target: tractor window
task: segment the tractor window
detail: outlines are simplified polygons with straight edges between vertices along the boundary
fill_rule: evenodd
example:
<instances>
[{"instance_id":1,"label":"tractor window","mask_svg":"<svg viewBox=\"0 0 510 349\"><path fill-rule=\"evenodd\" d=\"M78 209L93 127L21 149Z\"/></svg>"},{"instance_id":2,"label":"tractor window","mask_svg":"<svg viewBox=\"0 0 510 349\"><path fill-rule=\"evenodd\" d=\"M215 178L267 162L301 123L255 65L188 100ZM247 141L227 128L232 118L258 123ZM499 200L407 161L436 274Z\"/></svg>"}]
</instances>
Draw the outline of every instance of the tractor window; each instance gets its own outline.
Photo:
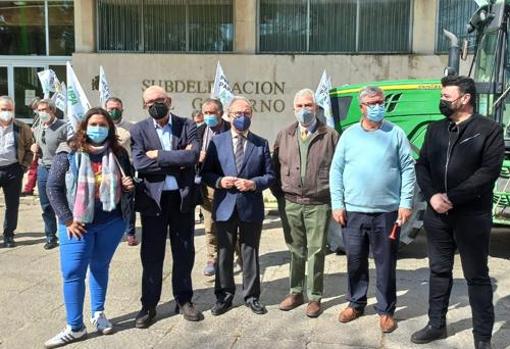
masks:
<instances>
[{"instance_id":1,"label":"tractor window","mask_svg":"<svg viewBox=\"0 0 510 349\"><path fill-rule=\"evenodd\" d=\"M341 97L335 97L331 98L332 103L333 115L335 120L335 124L346 119L348 114L352 99L352 96L343 96Z\"/></svg>"}]
</instances>

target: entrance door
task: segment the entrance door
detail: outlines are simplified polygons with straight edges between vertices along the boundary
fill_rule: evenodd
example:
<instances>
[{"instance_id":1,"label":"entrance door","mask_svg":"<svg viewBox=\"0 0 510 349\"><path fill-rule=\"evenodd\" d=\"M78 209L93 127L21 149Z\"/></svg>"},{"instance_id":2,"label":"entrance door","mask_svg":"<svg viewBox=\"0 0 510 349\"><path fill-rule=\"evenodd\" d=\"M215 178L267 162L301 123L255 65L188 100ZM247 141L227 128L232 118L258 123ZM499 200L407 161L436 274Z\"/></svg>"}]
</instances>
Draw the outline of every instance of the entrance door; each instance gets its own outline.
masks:
<instances>
[{"instance_id":1,"label":"entrance door","mask_svg":"<svg viewBox=\"0 0 510 349\"><path fill-rule=\"evenodd\" d=\"M33 113L29 106L32 101L35 97L43 97L42 88L37 73L46 69L53 69L56 73L59 80L65 82L65 60L59 60L45 61L42 58L39 62L32 60L21 60L13 62L7 62L0 57L0 95L8 95L15 99L15 117L29 124L33 122Z\"/></svg>"}]
</instances>

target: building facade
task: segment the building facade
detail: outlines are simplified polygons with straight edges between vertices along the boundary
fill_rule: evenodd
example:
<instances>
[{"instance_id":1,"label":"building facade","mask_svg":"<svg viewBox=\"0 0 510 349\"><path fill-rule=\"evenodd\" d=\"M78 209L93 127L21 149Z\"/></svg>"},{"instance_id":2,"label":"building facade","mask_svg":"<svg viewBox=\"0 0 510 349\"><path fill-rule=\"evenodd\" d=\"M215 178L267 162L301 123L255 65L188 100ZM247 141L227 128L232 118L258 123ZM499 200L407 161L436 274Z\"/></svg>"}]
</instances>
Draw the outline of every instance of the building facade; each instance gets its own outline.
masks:
<instances>
[{"instance_id":1,"label":"building facade","mask_svg":"<svg viewBox=\"0 0 510 349\"><path fill-rule=\"evenodd\" d=\"M22 117L30 116L26 105L31 96L42 94L35 72L48 67L54 69L61 80L65 80L65 62L70 60L92 104L98 105L97 79L100 64L104 67L113 94L125 100L126 118L136 121L148 115L142 108L142 91L151 84L162 85L172 97L175 114L188 117L209 94L217 62L221 64L235 94L242 94L252 100L255 111L254 131L272 140L279 129L293 120L292 99L295 92L304 87L315 89L324 68L330 74L334 86L380 80L432 78L440 77L446 62L447 44L441 34L442 27L463 36L470 15L476 8L476 2L469 0L86 0L64 1L43 0L37 1L0 1L0 93L15 96L17 114Z\"/></svg>"}]
</instances>

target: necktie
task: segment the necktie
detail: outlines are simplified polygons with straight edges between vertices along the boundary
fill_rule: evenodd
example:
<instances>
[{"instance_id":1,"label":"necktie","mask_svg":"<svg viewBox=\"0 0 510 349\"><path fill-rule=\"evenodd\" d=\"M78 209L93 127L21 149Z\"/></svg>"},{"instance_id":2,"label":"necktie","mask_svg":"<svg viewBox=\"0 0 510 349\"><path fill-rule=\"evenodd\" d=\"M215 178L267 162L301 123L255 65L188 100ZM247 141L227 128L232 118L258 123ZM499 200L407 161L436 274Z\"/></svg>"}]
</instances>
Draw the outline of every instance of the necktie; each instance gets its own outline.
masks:
<instances>
[{"instance_id":1,"label":"necktie","mask_svg":"<svg viewBox=\"0 0 510 349\"><path fill-rule=\"evenodd\" d=\"M238 173L240 172L242 164L243 164L244 156L244 139L242 136L238 135L237 137L237 141L235 153L235 158L236 166Z\"/></svg>"},{"instance_id":2,"label":"necktie","mask_svg":"<svg viewBox=\"0 0 510 349\"><path fill-rule=\"evenodd\" d=\"M302 140L306 140L307 139L309 134L308 129L304 128L305 129L301 129L301 138Z\"/></svg>"}]
</instances>

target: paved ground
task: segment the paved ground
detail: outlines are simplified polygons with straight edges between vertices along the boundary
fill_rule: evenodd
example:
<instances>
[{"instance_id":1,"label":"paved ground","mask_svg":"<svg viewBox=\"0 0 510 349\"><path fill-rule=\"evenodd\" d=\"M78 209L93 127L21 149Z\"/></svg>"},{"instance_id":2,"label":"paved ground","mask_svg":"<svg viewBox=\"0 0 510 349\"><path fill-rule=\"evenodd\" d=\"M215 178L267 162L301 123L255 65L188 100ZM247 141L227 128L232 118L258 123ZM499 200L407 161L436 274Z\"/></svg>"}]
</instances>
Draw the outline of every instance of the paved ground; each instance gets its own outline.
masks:
<instances>
[{"instance_id":1,"label":"paved ground","mask_svg":"<svg viewBox=\"0 0 510 349\"><path fill-rule=\"evenodd\" d=\"M255 315L242 305L242 299L236 297L236 307L223 316L213 317L209 310L214 301L212 279L202 276L201 272L205 262L205 253L203 229L201 225L197 225L196 240L197 257L193 277L196 304L204 312L205 320L197 323L189 323L173 313L174 304L170 286L171 257L167 255L162 300L158 308L157 322L147 330L134 329L134 317L139 309L141 270L138 247L128 247L124 242L119 248L111 265L110 284L106 310L109 317L116 325L117 332L110 336L101 336L91 333L88 339L68 347L75 348L305 348L313 349L320 348L472 348L471 321L466 288L460 268L460 260L456 257L455 278L448 320L448 338L428 346L414 346L409 341L410 334L426 323L428 280L426 246L423 234L415 243L401 250L398 266L398 308L396 314L400 326L393 334L381 335L378 326L378 319L372 307L368 307L366 315L350 324L339 324L337 314L345 306L346 266L345 256L330 254L326 258L325 296L323 302L324 312L318 319L308 319L304 313L304 306L290 312L279 311L277 305L287 292L289 259L277 217L269 217L264 226L260 255L262 282L262 300L268 307L269 313L263 316ZM44 341L63 328L65 321L59 269L58 250L46 251L42 248L44 241L39 207L36 200L24 197L20 212L20 222L17 236L18 248L0 250L0 349L23 348L41 348ZM496 322L493 341L494 348L510 348L510 230L494 229L490 266L495 288ZM370 285L369 303L374 304L374 287ZM88 319L89 310L87 297L84 315ZM371 279L375 281L374 266L371 262ZM3 217L3 206L0 213Z\"/></svg>"}]
</instances>

